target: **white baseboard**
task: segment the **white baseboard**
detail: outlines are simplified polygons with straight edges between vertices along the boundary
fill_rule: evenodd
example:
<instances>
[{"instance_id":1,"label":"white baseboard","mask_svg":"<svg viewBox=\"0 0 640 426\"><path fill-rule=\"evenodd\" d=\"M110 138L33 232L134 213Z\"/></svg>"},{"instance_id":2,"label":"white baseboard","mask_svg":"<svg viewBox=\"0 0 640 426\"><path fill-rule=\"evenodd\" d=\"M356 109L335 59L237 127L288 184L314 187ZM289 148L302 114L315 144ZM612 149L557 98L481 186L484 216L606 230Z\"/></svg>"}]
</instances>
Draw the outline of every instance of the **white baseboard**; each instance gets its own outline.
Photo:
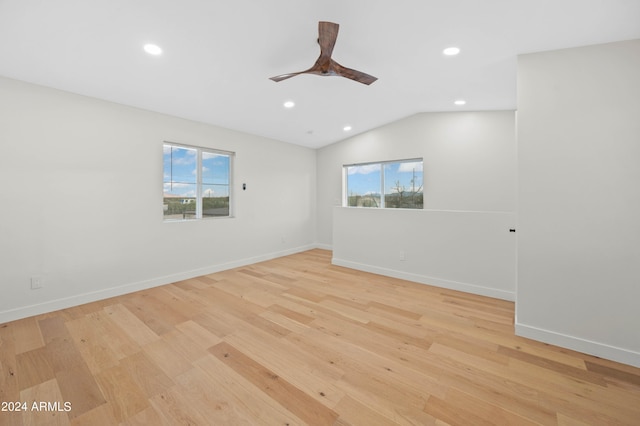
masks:
<instances>
[{"instance_id":1,"label":"white baseboard","mask_svg":"<svg viewBox=\"0 0 640 426\"><path fill-rule=\"evenodd\" d=\"M448 280L386 268L339 259L334 257L332 260L332 264L349 268L391 277L444 288L505 300L510 301L515 301L515 293L503 290L466 283Z\"/></svg>"},{"instance_id":2,"label":"white baseboard","mask_svg":"<svg viewBox=\"0 0 640 426\"><path fill-rule=\"evenodd\" d=\"M573 350L598 357L603 358L633 366L640 367L640 353L625 349L587 340L581 338L518 323L516 319L515 330L516 335Z\"/></svg>"},{"instance_id":3,"label":"white baseboard","mask_svg":"<svg viewBox=\"0 0 640 426\"><path fill-rule=\"evenodd\" d=\"M176 282L200 276L244 266L317 248L316 243L304 246L247 258L241 259L235 261L213 265L206 267L132 283L96 291L48 301L42 303L6 310L0 312L0 324L16 320L84 304L139 291Z\"/></svg>"}]
</instances>

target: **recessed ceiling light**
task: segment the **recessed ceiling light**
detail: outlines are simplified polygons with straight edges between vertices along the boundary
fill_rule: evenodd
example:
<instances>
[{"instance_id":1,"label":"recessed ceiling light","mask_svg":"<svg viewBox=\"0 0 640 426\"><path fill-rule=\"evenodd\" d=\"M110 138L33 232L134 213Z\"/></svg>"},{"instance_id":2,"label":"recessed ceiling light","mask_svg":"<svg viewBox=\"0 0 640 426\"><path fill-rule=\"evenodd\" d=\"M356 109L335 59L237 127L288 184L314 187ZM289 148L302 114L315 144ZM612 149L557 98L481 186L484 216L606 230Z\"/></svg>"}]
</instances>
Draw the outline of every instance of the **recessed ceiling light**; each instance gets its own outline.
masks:
<instances>
[{"instance_id":1,"label":"recessed ceiling light","mask_svg":"<svg viewBox=\"0 0 640 426\"><path fill-rule=\"evenodd\" d=\"M290 101L285 101L283 105L284 107L289 109L294 107L295 105L295 103L293 101L289 100Z\"/></svg>"},{"instance_id":2,"label":"recessed ceiling light","mask_svg":"<svg viewBox=\"0 0 640 426\"><path fill-rule=\"evenodd\" d=\"M449 56L454 56L460 53L460 49L457 47L450 47L443 50L443 54Z\"/></svg>"},{"instance_id":3,"label":"recessed ceiling light","mask_svg":"<svg viewBox=\"0 0 640 426\"><path fill-rule=\"evenodd\" d=\"M352 130L352 126L348 125L344 127L343 130L343 131L347 132L351 130Z\"/></svg>"},{"instance_id":4,"label":"recessed ceiling light","mask_svg":"<svg viewBox=\"0 0 640 426\"><path fill-rule=\"evenodd\" d=\"M466 103L466 101L461 99L454 101L454 104L457 105L462 106L460 105L465 105Z\"/></svg>"},{"instance_id":5,"label":"recessed ceiling light","mask_svg":"<svg viewBox=\"0 0 640 426\"><path fill-rule=\"evenodd\" d=\"M158 55L162 54L162 49L158 46L154 44L145 44L143 48L149 54L157 56Z\"/></svg>"}]
</instances>

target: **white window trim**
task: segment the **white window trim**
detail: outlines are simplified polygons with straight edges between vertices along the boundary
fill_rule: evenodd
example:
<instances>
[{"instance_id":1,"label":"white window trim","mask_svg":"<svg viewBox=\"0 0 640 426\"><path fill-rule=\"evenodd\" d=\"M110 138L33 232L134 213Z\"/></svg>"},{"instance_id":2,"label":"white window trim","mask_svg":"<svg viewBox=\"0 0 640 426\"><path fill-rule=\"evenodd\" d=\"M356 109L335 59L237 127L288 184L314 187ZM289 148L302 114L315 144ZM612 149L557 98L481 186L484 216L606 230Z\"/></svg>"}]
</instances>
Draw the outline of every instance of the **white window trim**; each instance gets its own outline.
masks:
<instances>
[{"instance_id":1,"label":"white window trim","mask_svg":"<svg viewBox=\"0 0 640 426\"><path fill-rule=\"evenodd\" d=\"M189 222L201 220L230 219L235 217L234 175L235 152L205 147L167 141L163 141L163 146L168 145L175 147L196 150L196 217L191 219L168 219L163 217L163 222L169 223L178 222ZM203 202L202 197L202 152L224 155L229 157L229 214L226 216L212 216L202 217Z\"/></svg>"},{"instance_id":2,"label":"white window trim","mask_svg":"<svg viewBox=\"0 0 640 426\"><path fill-rule=\"evenodd\" d=\"M380 167L380 204L379 209L383 209L387 208L385 204L385 178L384 167L386 164L399 163L422 162L424 167L424 158L417 157L413 158L394 160L377 161L345 164L343 165L342 182L342 207L350 207L348 204L348 168L356 166L379 165ZM422 209L424 209L423 205Z\"/></svg>"}]
</instances>

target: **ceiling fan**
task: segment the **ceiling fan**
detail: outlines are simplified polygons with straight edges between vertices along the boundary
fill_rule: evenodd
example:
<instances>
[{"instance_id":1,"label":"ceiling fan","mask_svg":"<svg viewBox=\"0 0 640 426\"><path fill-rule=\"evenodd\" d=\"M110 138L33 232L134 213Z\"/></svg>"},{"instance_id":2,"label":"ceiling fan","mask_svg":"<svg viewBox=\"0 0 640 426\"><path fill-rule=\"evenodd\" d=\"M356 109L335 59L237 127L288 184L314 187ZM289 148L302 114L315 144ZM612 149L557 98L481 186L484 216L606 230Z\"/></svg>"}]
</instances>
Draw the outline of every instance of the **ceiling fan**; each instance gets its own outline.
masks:
<instances>
[{"instance_id":1,"label":"ceiling fan","mask_svg":"<svg viewBox=\"0 0 640 426\"><path fill-rule=\"evenodd\" d=\"M320 21L318 26L319 28L319 35L318 42L321 50L320 55L312 67L304 71L297 72L279 75L269 78L275 82L279 82L301 74L312 74L324 76L340 76L368 85L377 80L377 78L360 71L347 68L339 64L331 58L332 52L338 35L339 25L331 22Z\"/></svg>"}]
</instances>

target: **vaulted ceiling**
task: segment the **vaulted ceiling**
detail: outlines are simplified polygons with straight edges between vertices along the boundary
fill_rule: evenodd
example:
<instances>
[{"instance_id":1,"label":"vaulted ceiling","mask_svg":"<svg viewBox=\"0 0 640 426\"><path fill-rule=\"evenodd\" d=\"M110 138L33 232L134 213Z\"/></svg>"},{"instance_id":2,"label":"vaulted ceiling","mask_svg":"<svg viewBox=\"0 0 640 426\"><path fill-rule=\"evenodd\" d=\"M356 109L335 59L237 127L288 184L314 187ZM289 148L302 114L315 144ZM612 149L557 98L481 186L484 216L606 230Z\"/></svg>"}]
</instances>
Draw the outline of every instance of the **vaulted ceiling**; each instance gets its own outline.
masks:
<instances>
[{"instance_id":1,"label":"vaulted ceiling","mask_svg":"<svg viewBox=\"0 0 640 426\"><path fill-rule=\"evenodd\" d=\"M640 38L640 0L233 0L0 0L0 75L136 107L169 114L314 148L320 147L419 112L439 111L516 109L516 60L518 54ZM269 77L312 67L319 54L318 23L321 19L341 24L332 58L341 64L379 77L370 87L344 78L301 75L275 84ZM157 44L164 52L158 56L147 55L142 47L147 43ZM453 46L462 49L457 56L444 56L443 49ZM295 108L282 107L287 99L295 102ZM453 101L463 99L467 104L455 105Z\"/></svg>"}]
</instances>

